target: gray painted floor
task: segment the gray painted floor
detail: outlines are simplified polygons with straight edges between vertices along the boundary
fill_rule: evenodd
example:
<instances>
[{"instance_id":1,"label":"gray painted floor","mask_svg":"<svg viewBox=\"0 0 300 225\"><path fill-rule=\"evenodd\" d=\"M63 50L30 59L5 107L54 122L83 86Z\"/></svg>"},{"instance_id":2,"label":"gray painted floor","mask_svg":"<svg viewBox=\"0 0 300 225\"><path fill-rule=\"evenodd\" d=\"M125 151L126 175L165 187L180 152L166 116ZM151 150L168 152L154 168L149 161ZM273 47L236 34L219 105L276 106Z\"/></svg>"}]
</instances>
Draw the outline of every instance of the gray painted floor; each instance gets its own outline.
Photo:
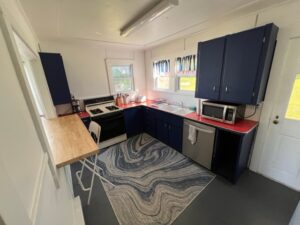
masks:
<instances>
[{"instance_id":1,"label":"gray painted floor","mask_svg":"<svg viewBox=\"0 0 300 225\"><path fill-rule=\"evenodd\" d=\"M222 178L217 176L215 180L209 184L207 188L198 195L197 197L176 220L172 225L287 225L300 199L300 193L292 190L282 185L272 181L250 171L246 171L235 185L233 185ZM99 179L95 179L95 185L90 206L86 205L87 199L87 193L82 192L74 176L74 171L78 171L81 165L77 163L71 166L72 171L74 191L75 195L80 195L82 201L83 209L86 225L117 225L118 223L101 183ZM84 182L89 182L90 177L88 171L84 176Z\"/></svg>"}]
</instances>

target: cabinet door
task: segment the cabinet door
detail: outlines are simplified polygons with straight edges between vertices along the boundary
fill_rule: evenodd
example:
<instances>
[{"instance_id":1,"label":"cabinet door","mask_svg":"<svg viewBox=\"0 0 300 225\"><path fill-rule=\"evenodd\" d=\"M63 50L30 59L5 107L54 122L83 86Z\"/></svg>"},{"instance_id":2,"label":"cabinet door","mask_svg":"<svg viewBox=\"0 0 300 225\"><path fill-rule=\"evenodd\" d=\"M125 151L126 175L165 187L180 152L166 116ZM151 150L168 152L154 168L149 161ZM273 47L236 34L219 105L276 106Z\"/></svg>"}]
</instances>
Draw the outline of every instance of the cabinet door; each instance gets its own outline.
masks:
<instances>
[{"instance_id":1,"label":"cabinet door","mask_svg":"<svg viewBox=\"0 0 300 225\"><path fill-rule=\"evenodd\" d=\"M50 92L54 105L66 104L71 102L70 90L69 89L67 78L65 72L63 61L61 55L56 53L39 53L44 71Z\"/></svg>"},{"instance_id":2,"label":"cabinet door","mask_svg":"<svg viewBox=\"0 0 300 225\"><path fill-rule=\"evenodd\" d=\"M236 103L247 104L251 104L252 97L259 65L264 39L265 27L261 27L238 33L227 37L224 62L223 68L222 85L220 95L220 100L222 101Z\"/></svg>"},{"instance_id":3,"label":"cabinet door","mask_svg":"<svg viewBox=\"0 0 300 225\"><path fill-rule=\"evenodd\" d=\"M168 134L169 142L169 146L180 152L182 152L182 145L183 127L179 125L181 124L177 125L169 124L169 136Z\"/></svg>"},{"instance_id":4,"label":"cabinet door","mask_svg":"<svg viewBox=\"0 0 300 225\"><path fill-rule=\"evenodd\" d=\"M169 116L166 113L156 110L155 113L156 132L156 138L162 142L166 144L168 144L168 126L169 126L167 117Z\"/></svg>"},{"instance_id":5,"label":"cabinet door","mask_svg":"<svg viewBox=\"0 0 300 225\"><path fill-rule=\"evenodd\" d=\"M143 116L144 121L143 122L144 128L144 132L145 132L152 136L152 137L156 137L155 119L154 110L150 109L146 107L144 109L143 107L143 112L144 118Z\"/></svg>"},{"instance_id":6,"label":"cabinet door","mask_svg":"<svg viewBox=\"0 0 300 225\"><path fill-rule=\"evenodd\" d=\"M221 80L223 60L224 54L225 43L226 37L222 37L216 39L204 42L199 43L198 46L197 69L197 79L195 97L213 100L218 100L219 96L220 84Z\"/></svg>"},{"instance_id":7,"label":"cabinet door","mask_svg":"<svg viewBox=\"0 0 300 225\"><path fill-rule=\"evenodd\" d=\"M126 129L127 137L131 137L135 135L140 134L142 131L142 108L140 107L134 107L136 108L131 108L124 110L124 114L125 124Z\"/></svg>"}]
</instances>

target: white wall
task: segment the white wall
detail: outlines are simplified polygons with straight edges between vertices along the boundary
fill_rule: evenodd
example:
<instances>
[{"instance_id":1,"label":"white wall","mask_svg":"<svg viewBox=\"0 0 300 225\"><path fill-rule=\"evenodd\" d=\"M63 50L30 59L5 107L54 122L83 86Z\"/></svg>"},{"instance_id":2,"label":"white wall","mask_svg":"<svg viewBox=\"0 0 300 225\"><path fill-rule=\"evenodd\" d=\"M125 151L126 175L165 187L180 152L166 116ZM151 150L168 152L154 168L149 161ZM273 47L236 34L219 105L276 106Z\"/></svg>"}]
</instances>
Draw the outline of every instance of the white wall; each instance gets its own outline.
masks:
<instances>
[{"instance_id":1,"label":"white wall","mask_svg":"<svg viewBox=\"0 0 300 225\"><path fill-rule=\"evenodd\" d=\"M185 96L172 93L157 92L153 90L152 65L153 60L160 57L162 58L170 56L173 58L179 54L183 55L187 52L192 52L196 53L197 44L199 41L203 41L224 35L252 28L258 26L273 22L279 27L278 40L267 90L265 100L262 107L260 107L256 116L249 119L259 120L260 122L250 167L253 170L268 176L261 168L264 163L271 156L263 153L264 146L268 129L268 125L270 121L273 108L273 104L281 104L275 102L278 94L277 91L283 75L282 72L285 56L289 39L300 36L300 28L299 24L300 20L300 16L299 12L300 6L300 1L295 0L271 7L242 17L236 18L230 21L224 21L224 22L209 28L202 30L195 34L161 45L146 50L145 56L147 87L148 96L159 97L163 97L171 99L175 99L186 102L189 104L193 104L196 100L191 96ZM248 106L246 114L248 114L254 109Z\"/></svg>"},{"instance_id":2,"label":"white wall","mask_svg":"<svg viewBox=\"0 0 300 225\"><path fill-rule=\"evenodd\" d=\"M58 178L60 182L60 188L56 188L48 163L48 156L44 153L40 138L37 132L30 109L26 102L24 93L21 88L17 74L18 72L16 65L22 63L15 60L8 50L14 50L5 37L8 37L2 18L2 10L10 28L11 25L27 44L36 52L38 41L28 25L25 19L19 9L16 1L10 0L8 1L0 1L0 66L1 70L0 83L0 100L1 104L0 119L0 184L0 214L5 223L9 225L16 225L23 224L27 225L40 224L63 224L68 225L75 224L73 213L73 199L66 179L66 175L63 169L58 170ZM43 196L52 195L51 204L43 203ZM49 216L55 217L55 223L44 222L49 220ZM36 223L39 221L45 221L41 223Z\"/></svg>"},{"instance_id":3,"label":"white wall","mask_svg":"<svg viewBox=\"0 0 300 225\"><path fill-rule=\"evenodd\" d=\"M63 60L71 93L75 95L76 98L82 99L103 96L110 95L109 86L106 68L105 59L130 59L134 60L135 67L134 70L134 74L135 88L143 95L146 91L145 81L144 50L137 50L124 47L115 47L110 45L100 44L96 42L75 40L58 40L52 41L41 40L41 50L44 52L52 52L61 53Z\"/></svg>"}]
</instances>

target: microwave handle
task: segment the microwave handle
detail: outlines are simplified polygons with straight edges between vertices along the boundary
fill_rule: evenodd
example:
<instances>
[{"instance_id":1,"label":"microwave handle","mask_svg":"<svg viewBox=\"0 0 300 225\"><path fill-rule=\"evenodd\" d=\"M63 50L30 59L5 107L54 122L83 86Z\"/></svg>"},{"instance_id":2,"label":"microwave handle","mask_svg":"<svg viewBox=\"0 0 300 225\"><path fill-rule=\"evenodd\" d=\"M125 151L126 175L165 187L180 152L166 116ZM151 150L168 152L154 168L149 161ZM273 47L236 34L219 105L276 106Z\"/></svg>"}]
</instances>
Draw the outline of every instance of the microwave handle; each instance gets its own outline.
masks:
<instances>
[{"instance_id":1,"label":"microwave handle","mask_svg":"<svg viewBox=\"0 0 300 225\"><path fill-rule=\"evenodd\" d=\"M222 117L223 121L224 122L225 122L227 109L227 106L224 106L223 115L223 119Z\"/></svg>"}]
</instances>

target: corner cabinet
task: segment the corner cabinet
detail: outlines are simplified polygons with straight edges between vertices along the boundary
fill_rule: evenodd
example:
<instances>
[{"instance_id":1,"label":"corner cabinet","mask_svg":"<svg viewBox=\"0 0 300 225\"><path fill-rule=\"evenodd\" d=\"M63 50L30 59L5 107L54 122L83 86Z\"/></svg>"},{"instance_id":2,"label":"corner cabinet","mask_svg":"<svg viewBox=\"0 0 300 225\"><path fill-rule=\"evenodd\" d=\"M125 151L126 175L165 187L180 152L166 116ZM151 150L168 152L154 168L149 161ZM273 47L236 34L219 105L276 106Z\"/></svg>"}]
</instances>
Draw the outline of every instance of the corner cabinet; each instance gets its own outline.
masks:
<instances>
[{"instance_id":1,"label":"corner cabinet","mask_svg":"<svg viewBox=\"0 0 300 225\"><path fill-rule=\"evenodd\" d=\"M199 42L198 47L197 80L195 97L227 102L242 104L250 104L254 105L263 102L275 48L278 29L274 24L269 24L264 26L204 42Z\"/></svg>"},{"instance_id":2,"label":"corner cabinet","mask_svg":"<svg viewBox=\"0 0 300 225\"><path fill-rule=\"evenodd\" d=\"M71 102L71 96L67 79L65 71L63 62L62 57L60 54L56 53L45 53L41 52L39 53L41 60L42 64L48 85L53 102L54 105L66 104Z\"/></svg>"}]
</instances>

